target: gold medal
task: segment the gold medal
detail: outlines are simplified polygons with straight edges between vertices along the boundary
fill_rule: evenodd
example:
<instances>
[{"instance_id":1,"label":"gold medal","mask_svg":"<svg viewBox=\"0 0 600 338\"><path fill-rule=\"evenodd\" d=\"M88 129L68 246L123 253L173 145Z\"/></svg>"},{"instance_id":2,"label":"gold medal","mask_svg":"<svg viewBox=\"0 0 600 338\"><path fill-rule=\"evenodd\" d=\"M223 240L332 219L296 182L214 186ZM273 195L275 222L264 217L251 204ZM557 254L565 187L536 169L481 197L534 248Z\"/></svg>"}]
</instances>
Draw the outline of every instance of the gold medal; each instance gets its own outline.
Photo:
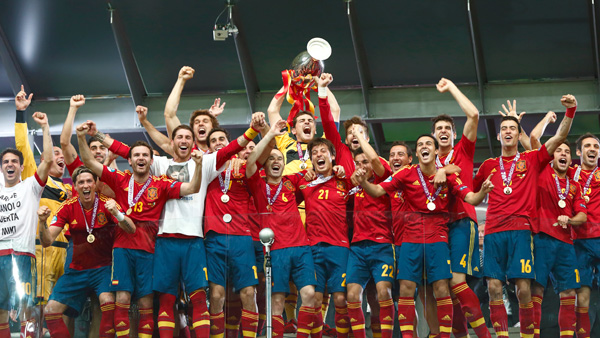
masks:
<instances>
[{"instance_id":1,"label":"gold medal","mask_svg":"<svg viewBox=\"0 0 600 338\"><path fill-rule=\"evenodd\" d=\"M221 202L224 203L228 203L230 199L228 195L227 194L223 194L221 197Z\"/></svg>"},{"instance_id":2,"label":"gold medal","mask_svg":"<svg viewBox=\"0 0 600 338\"><path fill-rule=\"evenodd\" d=\"M130 215L132 212L132 208L130 207L126 212L127 215Z\"/></svg>"},{"instance_id":3,"label":"gold medal","mask_svg":"<svg viewBox=\"0 0 600 338\"><path fill-rule=\"evenodd\" d=\"M307 164L304 162L302 162L299 167L300 167L301 170L305 170L307 168Z\"/></svg>"},{"instance_id":4,"label":"gold medal","mask_svg":"<svg viewBox=\"0 0 600 338\"><path fill-rule=\"evenodd\" d=\"M95 240L95 236L93 234L89 234L87 237L88 244L89 242L90 244L94 242Z\"/></svg>"},{"instance_id":5,"label":"gold medal","mask_svg":"<svg viewBox=\"0 0 600 338\"><path fill-rule=\"evenodd\" d=\"M566 203L564 199L563 201L562 199L558 201L558 205L560 208L564 208L566 207Z\"/></svg>"},{"instance_id":6,"label":"gold medal","mask_svg":"<svg viewBox=\"0 0 600 338\"><path fill-rule=\"evenodd\" d=\"M504 190L504 194L509 195L512 193L512 188L508 187L505 187Z\"/></svg>"}]
</instances>

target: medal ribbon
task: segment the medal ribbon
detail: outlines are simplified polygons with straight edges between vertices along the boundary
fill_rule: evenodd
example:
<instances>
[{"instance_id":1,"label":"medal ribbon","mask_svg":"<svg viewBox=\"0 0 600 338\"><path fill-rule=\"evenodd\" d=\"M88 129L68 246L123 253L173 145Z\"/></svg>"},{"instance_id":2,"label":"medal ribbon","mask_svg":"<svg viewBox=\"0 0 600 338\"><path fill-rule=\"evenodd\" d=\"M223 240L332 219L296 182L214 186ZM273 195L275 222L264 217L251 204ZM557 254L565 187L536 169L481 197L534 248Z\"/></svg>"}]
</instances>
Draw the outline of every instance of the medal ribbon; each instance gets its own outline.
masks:
<instances>
[{"instance_id":1,"label":"medal ribbon","mask_svg":"<svg viewBox=\"0 0 600 338\"><path fill-rule=\"evenodd\" d=\"M558 178L558 177L555 173L554 177L555 179L555 183L557 188L558 196L560 199L561 200L565 200L568 195L570 184L569 179L570 178L566 177L566 185L565 192L566 193L562 194Z\"/></svg>"},{"instance_id":2,"label":"medal ribbon","mask_svg":"<svg viewBox=\"0 0 600 338\"><path fill-rule=\"evenodd\" d=\"M430 192L429 191L427 185L421 170L419 166L417 166L417 174L418 172L420 182L424 192L427 198L428 203L431 202L433 203L436 199L440 192L442 188L440 185L432 196Z\"/></svg>"},{"instance_id":3,"label":"medal ribbon","mask_svg":"<svg viewBox=\"0 0 600 338\"><path fill-rule=\"evenodd\" d=\"M326 177L320 174L319 174L316 179L311 182L306 186L311 187L312 187L326 182L332 179L335 176L331 175Z\"/></svg>"},{"instance_id":4,"label":"medal ribbon","mask_svg":"<svg viewBox=\"0 0 600 338\"><path fill-rule=\"evenodd\" d=\"M225 172L225 179L224 181L220 173L218 176L221 190L223 194L227 194L227 192L229 189L231 175L232 167L232 163L231 161L229 166Z\"/></svg>"},{"instance_id":5,"label":"medal ribbon","mask_svg":"<svg viewBox=\"0 0 600 338\"><path fill-rule=\"evenodd\" d=\"M149 185L152 180L152 176L150 175L147 180L143 187L140 190L137 195L133 198L134 185L134 181L133 174L130 178L128 189L128 203L129 207L133 207L138 201L142 195Z\"/></svg>"},{"instance_id":6,"label":"medal ribbon","mask_svg":"<svg viewBox=\"0 0 600 338\"><path fill-rule=\"evenodd\" d=\"M347 196L349 197L349 196L353 195L362 190L362 187L361 186L358 186L354 187L349 191Z\"/></svg>"},{"instance_id":7,"label":"medal ribbon","mask_svg":"<svg viewBox=\"0 0 600 338\"><path fill-rule=\"evenodd\" d=\"M266 185L266 191L268 204L272 206L275 201L279 195L281 191L283 184L283 180L281 180L278 187L272 199L271 196L271 189L269 184L267 182Z\"/></svg>"},{"instance_id":8,"label":"medal ribbon","mask_svg":"<svg viewBox=\"0 0 600 338\"><path fill-rule=\"evenodd\" d=\"M316 91L317 87L315 82L310 74L306 76L296 76L294 70L284 70L282 73L282 78L284 86L283 92L277 94L275 98L279 98L285 94L288 102L293 105L287 118L288 128L291 126L294 118L299 111L304 110L308 111L314 114L314 106L310 99L310 90Z\"/></svg>"},{"instance_id":9,"label":"medal ribbon","mask_svg":"<svg viewBox=\"0 0 600 338\"><path fill-rule=\"evenodd\" d=\"M453 148L450 153L449 153L444 161L444 164L441 163L439 156L436 156L436 168L438 169L443 167L449 164L453 154L454 150Z\"/></svg>"},{"instance_id":10,"label":"medal ribbon","mask_svg":"<svg viewBox=\"0 0 600 338\"><path fill-rule=\"evenodd\" d=\"M513 174L516 167L516 164L520 157L520 153L517 153L515 157L512 162L510 170L507 177L502 157L499 158L499 164L501 175L504 185L504 186L508 187L511 183Z\"/></svg>"},{"instance_id":11,"label":"medal ribbon","mask_svg":"<svg viewBox=\"0 0 600 338\"><path fill-rule=\"evenodd\" d=\"M96 193L95 195L95 199L93 209L91 222L91 226L88 224L84 209L82 204L80 200L78 199L82 212L88 234L91 234L93 230L97 214L98 204L99 199Z\"/></svg>"},{"instance_id":12,"label":"medal ribbon","mask_svg":"<svg viewBox=\"0 0 600 338\"><path fill-rule=\"evenodd\" d=\"M594 175L594 174L598 168L597 165L592 172L590 174L584 186L583 191L583 195L584 197L587 193L589 189L591 182L591 180ZM579 179L582 168L583 167L579 166L574 176L574 180L577 181L579 181Z\"/></svg>"},{"instance_id":13,"label":"medal ribbon","mask_svg":"<svg viewBox=\"0 0 600 338\"><path fill-rule=\"evenodd\" d=\"M303 154L301 145L298 141L297 144L297 149L300 161L305 164L309 157L308 148L307 151Z\"/></svg>"}]
</instances>

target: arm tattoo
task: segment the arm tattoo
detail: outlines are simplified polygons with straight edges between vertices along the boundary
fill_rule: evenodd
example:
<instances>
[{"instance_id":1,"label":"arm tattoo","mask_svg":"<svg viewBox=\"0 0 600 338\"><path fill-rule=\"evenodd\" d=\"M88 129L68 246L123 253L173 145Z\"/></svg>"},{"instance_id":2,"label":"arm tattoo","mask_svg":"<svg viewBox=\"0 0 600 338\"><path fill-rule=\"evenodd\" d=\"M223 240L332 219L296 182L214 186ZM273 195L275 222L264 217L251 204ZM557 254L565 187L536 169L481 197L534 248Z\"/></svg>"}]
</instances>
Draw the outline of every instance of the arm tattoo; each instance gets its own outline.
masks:
<instances>
[{"instance_id":1,"label":"arm tattoo","mask_svg":"<svg viewBox=\"0 0 600 338\"><path fill-rule=\"evenodd\" d=\"M94 135L102 142L104 142L106 135L103 133L99 131Z\"/></svg>"}]
</instances>

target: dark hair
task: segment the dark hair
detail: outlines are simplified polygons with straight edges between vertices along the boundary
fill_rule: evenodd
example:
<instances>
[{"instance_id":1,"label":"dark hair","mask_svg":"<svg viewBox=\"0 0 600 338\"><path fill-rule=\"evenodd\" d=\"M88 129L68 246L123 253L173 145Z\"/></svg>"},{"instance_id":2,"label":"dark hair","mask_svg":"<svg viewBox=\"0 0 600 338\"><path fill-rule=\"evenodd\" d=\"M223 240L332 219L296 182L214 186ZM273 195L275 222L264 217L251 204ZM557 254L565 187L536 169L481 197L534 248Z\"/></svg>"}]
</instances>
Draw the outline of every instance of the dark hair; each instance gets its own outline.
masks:
<instances>
[{"instance_id":1,"label":"dark hair","mask_svg":"<svg viewBox=\"0 0 600 338\"><path fill-rule=\"evenodd\" d=\"M218 121L216 117L211 114L209 110L203 109L202 109L192 112L190 119L190 127L192 127L193 129L194 121L198 116L204 115L209 117L211 121L212 125L213 128L217 128L220 126Z\"/></svg>"},{"instance_id":2,"label":"dark hair","mask_svg":"<svg viewBox=\"0 0 600 338\"><path fill-rule=\"evenodd\" d=\"M79 166L81 167L76 168L73 173L72 178L74 184L77 184L77 180L80 175L84 173L90 173L93 177L94 181L98 180L97 179L97 175L90 169L84 166Z\"/></svg>"},{"instance_id":3,"label":"dark hair","mask_svg":"<svg viewBox=\"0 0 600 338\"><path fill-rule=\"evenodd\" d=\"M102 143L100 144L103 144L102 139L100 139L98 135L93 135L95 136L90 137L88 141L87 140L88 147L90 147L92 142L96 142L95 141Z\"/></svg>"},{"instance_id":4,"label":"dark hair","mask_svg":"<svg viewBox=\"0 0 600 338\"><path fill-rule=\"evenodd\" d=\"M174 140L176 135L177 135L177 132L182 129L190 131L191 135L192 133L192 138L195 143L195 135L192 128L190 126L182 124L178 125L173 131L171 136L172 140Z\"/></svg>"},{"instance_id":5,"label":"dark hair","mask_svg":"<svg viewBox=\"0 0 600 338\"><path fill-rule=\"evenodd\" d=\"M358 147L358 148L352 151L353 157L354 158L359 155L362 154L364 154L364 149L363 151L362 147Z\"/></svg>"},{"instance_id":6,"label":"dark hair","mask_svg":"<svg viewBox=\"0 0 600 338\"><path fill-rule=\"evenodd\" d=\"M600 139L598 137L591 133L587 132L578 138L576 142L576 150L577 150L581 151L582 147L582 143L584 139L589 138L593 138L600 143Z\"/></svg>"},{"instance_id":7,"label":"dark hair","mask_svg":"<svg viewBox=\"0 0 600 338\"><path fill-rule=\"evenodd\" d=\"M345 121L344 120L343 126L346 133L348 132L348 128L355 124L359 125L365 128L367 131L368 133L368 127L366 123L363 119L358 116L353 116L353 117Z\"/></svg>"},{"instance_id":8,"label":"dark hair","mask_svg":"<svg viewBox=\"0 0 600 338\"><path fill-rule=\"evenodd\" d=\"M315 138L308 143L307 148L307 150L309 153L312 161L312 152L313 148L321 145L325 145L328 149L332 156L336 156L335 148L333 144L330 140L322 138Z\"/></svg>"},{"instance_id":9,"label":"dark hair","mask_svg":"<svg viewBox=\"0 0 600 338\"><path fill-rule=\"evenodd\" d=\"M435 127L437 122L444 121L451 123L453 133L456 133L456 129L453 117L447 114L441 114L431 119L432 123L431 129L432 133L435 133Z\"/></svg>"},{"instance_id":10,"label":"dark hair","mask_svg":"<svg viewBox=\"0 0 600 338\"><path fill-rule=\"evenodd\" d=\"M314 119L314 114L308 111L299 111L295 116L292 122L292 127L293 129L296 125L298 118L302 115L308 115Z\"/></svg>"},{"instance_id":11,"label":"dark hair","mask_svg":"<svg viewBox=\"0 0 600 338\"><path fill-rule=\"evenodd\" d=\"M503 116L501 120L500 124L505 121L513 121L517 123L519 134L522 132L521 123L520 125L519 119L513 116Z\"/></svg>"},{"instance_id":12,"label":"dark hair","mask_svg":"<svg viewBox=\"0 0 600 338\"><path fill-rule=\"evenodd\" d=\"M132 150L136 147L141 146L148 148L150 152L150 157L153 158L153 149L147 142L139 140L140 141L137 141L130 147L127 158L130 159L132 154Z\"/></svg>"},{"instance_id":13,"label":"dark hair","mask_svg":"<svg viewBox=\"0 0 600 338\"><path fill-rule=\"evenodd\" d=\"M6 154L9 153L13 154L19 157L20 165L24 165L24 158L22 152L16 149L12 148L6 148L0 155L0 167L3 162L3 159Z\"/></svg>"},{"instance_id":14,"label":"dark hair","mask_svg":"<svg viewBox=\"0 0 600 338\"><path fill-rule=\"evenodd\" d=\"M225 135L228 141L230 141L230 135L228 131L222 128L218 127L211 129L207 136L207 142L209 147L210 145L210 138L213 133L218 132L223 132Z\"/></svg>"},{"instance_id":15,"label":"dark hair","mask_svg":"<svg viewBox=\"0 0 600 338\"><path fill-rule=\"evenodd\" d=\"M403 146L406 148L406 152L408 157L412 157L413 155L412 149L411 148L406 142L402 141L394 141L391 146L390 149L390 151L393 147L398 146Z\"/></svg>"},{"instance_id":16,"label":"dark hair","mask_svg":"<svg viewBox=\"0 0 600 338\"><path fill-rule=\"evenodd\" d=\"M437 139L433 136L430 134L420 134L422 135L418 136L415 142L415 149L417 149L417 144L420 139L421 138L425 137L429 137L429 138L433 139L435 147L435 149L438 149L439 145Z\"/></svg>"}]
</instances>

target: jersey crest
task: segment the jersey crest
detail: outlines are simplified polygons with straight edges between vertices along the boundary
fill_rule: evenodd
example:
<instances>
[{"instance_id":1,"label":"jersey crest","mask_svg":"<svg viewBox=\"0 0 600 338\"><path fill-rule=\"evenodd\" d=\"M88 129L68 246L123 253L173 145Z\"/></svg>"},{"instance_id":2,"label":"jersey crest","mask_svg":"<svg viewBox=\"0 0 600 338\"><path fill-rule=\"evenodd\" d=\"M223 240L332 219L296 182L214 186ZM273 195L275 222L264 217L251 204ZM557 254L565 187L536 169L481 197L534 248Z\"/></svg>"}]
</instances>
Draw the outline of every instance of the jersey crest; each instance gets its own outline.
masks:
<instances>
[{"instance_id":1,"label":"jersey crest","mask_svg":"<svg viewBox=\"0 0 600 338\"><path fill-rule=\"evenodd\" d=\"M295 190L293 185L291 181L286 181L285 180L284 185L289 191L293 191Z\"/></svg>"},{"instance_id":2,"label":"jersey crest","mask_svg":"<svg viewBox=\"0 0 600 338\"><path fill-rule=\"evenodd\" d=\"M344 181L337 181L336 183L336 187L338 190L345 191L347 190L346 185Z\"/></svg>"},{"instance_id":3,"label":"jersey crest","mask_svg":"<svg viewBox=\"0 0 600 338\"><path fill-rule=\"evenodd\" d=\"M516 171L525 171L527 169L526 166L526 161L524 160L519 160L516 165Z\"/></svg>"},{"instance_id":4,"label":"jersey crest","mask_svg":"<svg viewBox=\"0 0 600 338\"><path fill-rule=\"evenodd\" d=\"M596 181L600 181L600 171L596 171L596 174L595 172L594 177Z\"/></svg>"},{"instance_id":5,"label":"jersey crest","mask_svg":"<svg viewBox=\"0 0 600 338\"><path fill-rule=\"evenodd\" d=\"M104 225L108 222L107 218L104 212L99 212L97 216L98 224L103 226Z\"/></svg>"},{"instance_id":6,"label":"jersey crest","mask_svg":"<svg viewBox=\"0 0 600 338\"><path fill-rule=\"evenodd\" d=\"M153 201L158 199L158 189L155 187L149 187L147 191L147 197L149 201Z\"/></svg>"}]
</instances>

